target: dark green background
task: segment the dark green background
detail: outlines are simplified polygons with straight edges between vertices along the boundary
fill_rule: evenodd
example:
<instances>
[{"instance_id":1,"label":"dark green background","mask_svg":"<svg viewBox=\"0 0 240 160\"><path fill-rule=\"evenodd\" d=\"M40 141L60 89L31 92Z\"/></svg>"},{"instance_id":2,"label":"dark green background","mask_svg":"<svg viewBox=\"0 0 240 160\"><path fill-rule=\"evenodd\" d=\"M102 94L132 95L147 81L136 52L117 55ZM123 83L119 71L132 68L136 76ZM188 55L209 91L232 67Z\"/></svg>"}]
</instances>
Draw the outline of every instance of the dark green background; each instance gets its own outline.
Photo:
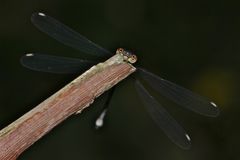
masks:
<instances>
[{"instance_id":1,"label":"dark green background","mask_svg":"<svg viewBox=\"0 0 240 160\"><path fill-rule=\"evenodd\" d=\"M77 75L56 75L31 71L22 67L19 62L20 57L25 53L32 52L38 52L71 57L84 57L82 54L57 42L39 31L31 24L30 17L33 12L40 11L52 16L74 29L95 42L114 52L117 47L123 47L133 50L138 56L140 65L163 77L210 98L218 104L221 110L221 115L217 118L204 117L183 109L169 101L162 103L188 132L192 139L192 149L187 151L179 148L169 140L150 118L135 91L129 78L118 85L118 89L113 98L105 126L102 130L96 132L93 128L94 121L101 109L101 98L81 115L73 116L58 126L31 147L18 158L22 160L48 160L52 159L63 160L75 159L94 160L121 160L125 159L152 160L162 159L173 160L177 159L191 160L213 160L238 159L239 155L240 132L239 125L239 91L240 25L240 6L238 1L215 1L204 0L200 1L174 0L163 1L153 0L106 0L102 1L94 0L69 0L65 1L49 0L0 0L0 7L0 107L0 127L4 127L25 113L73 79Z\"/></svg>"}]
</instances>

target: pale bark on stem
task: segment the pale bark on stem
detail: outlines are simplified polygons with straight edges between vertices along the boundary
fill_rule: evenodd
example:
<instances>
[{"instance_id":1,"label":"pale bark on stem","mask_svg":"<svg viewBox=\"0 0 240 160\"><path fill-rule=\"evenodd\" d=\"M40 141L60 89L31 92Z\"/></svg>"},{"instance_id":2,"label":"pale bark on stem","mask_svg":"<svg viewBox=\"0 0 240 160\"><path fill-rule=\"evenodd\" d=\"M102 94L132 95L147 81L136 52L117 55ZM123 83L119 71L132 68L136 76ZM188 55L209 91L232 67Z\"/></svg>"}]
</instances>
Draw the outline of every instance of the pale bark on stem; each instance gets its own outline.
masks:
<instances>
[{"instance_id":1,"label":"pale bark on stem","mask_svg":"<svg viewBox=\"0 0 240 160\"><path fill-rule=\"evenodd\" d=\"M0 131L0 160L12 160L16 159L20 154L48 132L57 125L67 118L75 113L80 113L83 109L87 107L92 103L93 103L94 99L109 89L132 73L137 69L131 65L124 61L121 55L117 54L104 62L94 66L78 77L63 88L47 99L38 105L33 109L6 127Z\"/></svg>"}]
</instances>

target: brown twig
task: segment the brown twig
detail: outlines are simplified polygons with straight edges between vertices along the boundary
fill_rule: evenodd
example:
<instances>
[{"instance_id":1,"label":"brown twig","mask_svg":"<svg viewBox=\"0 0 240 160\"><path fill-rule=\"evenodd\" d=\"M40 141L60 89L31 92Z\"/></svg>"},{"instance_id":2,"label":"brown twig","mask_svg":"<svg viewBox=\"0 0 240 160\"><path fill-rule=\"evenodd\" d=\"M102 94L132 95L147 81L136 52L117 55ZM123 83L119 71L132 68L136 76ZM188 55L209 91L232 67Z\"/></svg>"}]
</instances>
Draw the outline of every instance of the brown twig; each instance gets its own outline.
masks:
<instances>
[{"instance_id":1,"label":"brown twig","mask_svg":"<svg viewBox=\"0 0 240 160\"><path fill-rule=\"evenodd\" d=\"M0 131L0 160L11 160L15 159L25 150L44 135L57 125L68 117L75 113L80 113L83 109L87 107L92 103L93 103L94 99L113 86L122 80L135 71L135 68L130 64L124 61L120 55L117 54L112 57L103 63L99 63L98 65L94 66L74 80L56 93L41 103L33 109Z\"/></svg>"}]
</instances>

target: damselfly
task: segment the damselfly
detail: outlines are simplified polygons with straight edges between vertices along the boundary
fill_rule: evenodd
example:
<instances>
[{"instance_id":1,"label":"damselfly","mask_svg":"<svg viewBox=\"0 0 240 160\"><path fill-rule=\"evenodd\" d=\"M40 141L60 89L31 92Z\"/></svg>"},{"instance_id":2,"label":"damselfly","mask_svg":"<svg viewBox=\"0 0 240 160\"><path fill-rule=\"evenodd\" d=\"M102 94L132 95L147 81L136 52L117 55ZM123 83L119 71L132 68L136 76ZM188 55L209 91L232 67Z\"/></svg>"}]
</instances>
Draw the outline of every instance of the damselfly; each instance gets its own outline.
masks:
<instances>
[{"instance_id":1,"label":"damselfly","mask_svg":"<svg viewBox=\"0 0 240 160\"><path fill-rule=\"evenodd\" d=\"M166 80L142 68L138 67L137 68L138 75L154 89L162 95L176 103L188 109L200 114L207 116L214 117L220 113L215 103L184 88ZM34 13L31 18L34 25L43 32L44 32L59 42L88 54L95 56L108 58L112 55L109 51L94 43L68 27L51 17L42 13ZM185 131L168 113L162 106L144 87L137 77L134 77L135 87L145 106L152 118L170 139L179 146L186 149L190 147L191 141L189 136ZM21 63L26 67L34 70L55 73L80 73L85 67L93 65L95 62L88 60L84 60L72 58L61 57L32 53L24 55L21 59ZM136 63L137 57L131 52L120 48L116 50L116 54L121 54L124 58L124 59L130 63ZM103 125L103 121L107 111L111 97L114 91L114 88L112 88L102 113L96 121L96 127L98 128Z\"/></svg>"}]
</instances>

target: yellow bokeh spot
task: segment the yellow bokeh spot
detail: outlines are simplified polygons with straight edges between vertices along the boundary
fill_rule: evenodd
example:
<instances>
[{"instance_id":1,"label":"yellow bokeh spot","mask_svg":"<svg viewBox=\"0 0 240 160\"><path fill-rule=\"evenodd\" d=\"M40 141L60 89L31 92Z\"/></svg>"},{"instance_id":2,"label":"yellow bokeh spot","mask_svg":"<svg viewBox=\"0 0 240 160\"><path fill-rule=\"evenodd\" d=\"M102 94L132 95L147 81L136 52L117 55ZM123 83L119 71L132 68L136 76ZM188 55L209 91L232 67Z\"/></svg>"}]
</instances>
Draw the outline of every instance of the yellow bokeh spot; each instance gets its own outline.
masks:
<instances>
[{"instance_id":1,"label":"yellow bokeh spot","mask_svg":"<svg viewBox=\"0 0 240 160\"><path fill-rule=\"evenodd\" d=\"M198 93L207 97L217 103L218 106L224 107L228 107L232 101L236 92L235 93L235 89L237 85L237 81L235 77L236 73L231 72L227 70L215 69L207 69L209 70L204 70L203 72L196 76L195 80L193 84L193 89L198 92Z\"/></svg>"}]
</instances>

